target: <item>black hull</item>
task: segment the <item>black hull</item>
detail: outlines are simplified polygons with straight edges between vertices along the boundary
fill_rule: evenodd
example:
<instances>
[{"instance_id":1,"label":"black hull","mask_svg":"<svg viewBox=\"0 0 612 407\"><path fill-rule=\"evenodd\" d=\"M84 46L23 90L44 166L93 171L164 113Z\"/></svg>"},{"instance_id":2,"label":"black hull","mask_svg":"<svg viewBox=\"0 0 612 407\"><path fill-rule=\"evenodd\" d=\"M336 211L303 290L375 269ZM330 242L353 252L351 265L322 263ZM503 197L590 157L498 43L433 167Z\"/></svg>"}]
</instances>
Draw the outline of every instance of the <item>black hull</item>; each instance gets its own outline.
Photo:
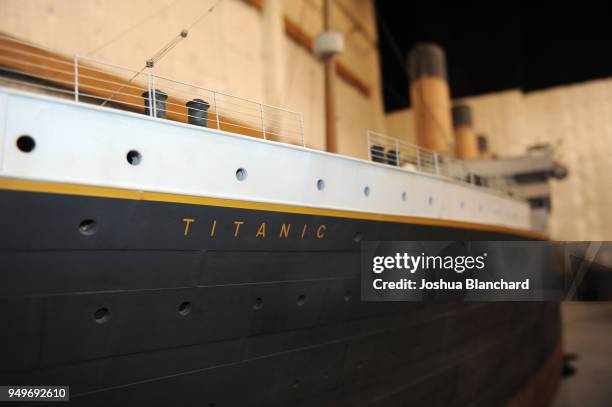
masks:
<instances>
[{"instance_id":1,"label":"black hull","mask_svg":"<svg viewBox=\"0 0 612 407\"><path fill-rule=\"evenodd\" d=\"M421 224L414 224L213 205L0 190L0 321L5 330L0 340L0 385L70 385L71 405L224 406L350 405L503 405L529 383L559 344L559 316L557 304L537 303L453 304L371 303L359 302L359 240L510 240L524 237L499 231ZM95 220L95 234L85 235L78 228L83 220Z\"/></svg>"}]
</instances>

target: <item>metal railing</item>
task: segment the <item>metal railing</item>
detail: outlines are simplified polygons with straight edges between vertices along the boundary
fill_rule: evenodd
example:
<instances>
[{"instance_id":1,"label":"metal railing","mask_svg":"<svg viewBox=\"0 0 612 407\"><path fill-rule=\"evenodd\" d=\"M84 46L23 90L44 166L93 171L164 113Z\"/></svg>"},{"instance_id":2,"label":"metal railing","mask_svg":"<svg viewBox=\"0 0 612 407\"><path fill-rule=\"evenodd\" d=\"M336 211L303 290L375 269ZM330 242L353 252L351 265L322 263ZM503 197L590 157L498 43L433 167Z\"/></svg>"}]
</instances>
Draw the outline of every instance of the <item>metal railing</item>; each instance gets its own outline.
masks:
<instances>
[{"instance_id":1,"label":"metal railing","mask_svg":"<svg viewBox=\"0 0 612 407\"><path fill-rule=\"evenodd\" d=\"M143 68L139 71L81 56L62 52L0 34L0 83L72 99L78 102L141 113L151 116L260 138L304 146L304 133L302 117L300 113L161 76Z\"/></svg>"},{"instance_id":2,"label":"metal railing","mask_svg":"<svg viewBox=\"0 0 612 407\"><path fill-rule=\"evenodd\" d=\"M472 170L469 161L462 160L424 148L420 147L413 143L368 130L366 134L367 140L368 156L370 161L376 162L393 166L409 171L425 173L458 182L491 189L510 195L514 195L514 182L509 177L495 176L482 176Z\"/></svg>"}]
</instances>

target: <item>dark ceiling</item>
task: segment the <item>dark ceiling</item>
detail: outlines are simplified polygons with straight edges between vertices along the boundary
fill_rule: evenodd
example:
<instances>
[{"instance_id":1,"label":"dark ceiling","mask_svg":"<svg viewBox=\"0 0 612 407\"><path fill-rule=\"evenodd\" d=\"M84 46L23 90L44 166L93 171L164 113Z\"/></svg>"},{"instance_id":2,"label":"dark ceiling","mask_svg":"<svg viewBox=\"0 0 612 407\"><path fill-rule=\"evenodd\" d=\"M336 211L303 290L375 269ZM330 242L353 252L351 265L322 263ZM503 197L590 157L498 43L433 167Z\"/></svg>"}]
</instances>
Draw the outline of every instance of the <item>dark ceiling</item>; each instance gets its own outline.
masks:
<instances>
[{"instance_id":1,"label":"dark ceiling","mask_svg":"<svg viewBox=\"0 0 612 407\"><path fill-rule=\"evenodd\" d=\"M379 44L384 89L385 111L392 111L409 106L408 83L403 66L408 50L418 42L435 42L446 50L450 89L453 98L469 96L521 87L524 92L612 76L612 20L607 12L590 7L580 7L588 12L581 13L573 9L562 10L558 5L553 9L538 13L509 2L491 2L489 7L463 5L452 10L433 2L419 4L386 0L376 0L378 18Z\"/></svg>"}]
</instances>

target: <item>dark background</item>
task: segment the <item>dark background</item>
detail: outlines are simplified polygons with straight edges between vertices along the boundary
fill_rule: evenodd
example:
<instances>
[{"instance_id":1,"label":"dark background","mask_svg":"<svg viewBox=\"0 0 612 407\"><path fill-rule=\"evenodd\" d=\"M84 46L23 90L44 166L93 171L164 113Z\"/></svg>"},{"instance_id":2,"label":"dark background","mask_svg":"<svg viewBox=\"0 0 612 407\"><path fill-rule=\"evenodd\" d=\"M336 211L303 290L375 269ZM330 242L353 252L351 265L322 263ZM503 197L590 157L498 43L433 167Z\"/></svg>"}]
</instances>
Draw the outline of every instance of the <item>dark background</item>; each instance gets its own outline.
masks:
<instances>
[{"instance_id":1,"label":"dark background","mask_svg":"<svg viewBox=\"0 0 612 407\"><path fill-rule=\"evenodd\" d=\"M456 98L516 88L520 88L525 92L612 76L612 13L584 3L575 3L564 9L559 2L553 7L537 10L502 2L491 2L488 6L463 4L459 7L449 8L442 3L430 2L423 4L402 1L376 0L379 43L384 90L385 110L390 111L409 107L408 83L403 66L407 52L418 42L434 42L442 46L446 52L451 96Z\"/></svg>"}]
</instances>

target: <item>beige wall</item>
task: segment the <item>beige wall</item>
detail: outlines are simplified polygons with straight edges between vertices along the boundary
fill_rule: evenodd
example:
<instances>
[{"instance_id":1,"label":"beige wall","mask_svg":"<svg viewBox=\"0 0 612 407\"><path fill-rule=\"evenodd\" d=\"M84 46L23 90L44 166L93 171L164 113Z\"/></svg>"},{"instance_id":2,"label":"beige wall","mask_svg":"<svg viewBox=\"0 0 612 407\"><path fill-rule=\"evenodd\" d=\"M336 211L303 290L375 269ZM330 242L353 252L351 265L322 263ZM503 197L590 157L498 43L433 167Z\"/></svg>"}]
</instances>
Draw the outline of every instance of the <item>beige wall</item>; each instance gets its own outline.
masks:
<instances>
[{"instance_id":1,"label":"beige wall","mask_svg":"<svg viewBox=\"0 0 612 407\"><path fill-rule=\"evenodd\" d=\"M523 154L528 146L538 143L550 143L557 146L556 157L568 167L570 176L562 181L551 181L553 210L550 222L550 233L553 238L563 240L612 240L612 218L607 214L612 206L612 174L609 156L612 152L612 79L608 79L561 87L525 94L517 90L502 92L463 99L472 109L475 129L488 135L491 149L502 156ZM388 134L401 136L408 133L413 138L412 117L409 109L388 114L386 119Z\"/></svg>"},{"instance_id":2,"label":"beige wall","mask_svg":"<svg viewBox=\"0 0 612 407\"><path fill-rule=\"evenodd\" d=\"M309 147L320 148L324 145L324 100L322 63L284 34L283 15L288 15L313 37L322 29L322 0L265 0L263 12L243 1L224 0L191 31L188 38L171 51L155 68L155 73L198 85L280 106L303 113L306 142ZM210 0L1 0L0 5L0 26L2 30L46 46L94 57L104 61L138 69L163 46L216 1ZM333 10L333 28L345 33L346 49L340 59L372 87L372 95L368 98L338 77L337 84L337 117L340 153L366 158L365 129L384 130L384 117L381 92L374 10L371 0L342 0L364 31L356 30L354 22L336 5ZM98 52L91 52L152 14L154 17L130 31Z\"/></svg>"},{"instance_id":3,"label":"beige wall","mask_svg":"<svg viewBox=\"0 0 612 407\"><path fill-rule=\"evenodd\" d=\"M543 142L561 143L558 149L558 156L569 168L570 174L567 180L563 182L553 183L552 191L555 214L552 225L555 234L563 239L588 240L612 240L612 219L609 215L609 210L612 206L612 175L610 161L612 150L612 79L608 79L548 90L531 94L527 98L526 106L530 119L530 134L534 141Z\"/></svg>"}]
</instances>

